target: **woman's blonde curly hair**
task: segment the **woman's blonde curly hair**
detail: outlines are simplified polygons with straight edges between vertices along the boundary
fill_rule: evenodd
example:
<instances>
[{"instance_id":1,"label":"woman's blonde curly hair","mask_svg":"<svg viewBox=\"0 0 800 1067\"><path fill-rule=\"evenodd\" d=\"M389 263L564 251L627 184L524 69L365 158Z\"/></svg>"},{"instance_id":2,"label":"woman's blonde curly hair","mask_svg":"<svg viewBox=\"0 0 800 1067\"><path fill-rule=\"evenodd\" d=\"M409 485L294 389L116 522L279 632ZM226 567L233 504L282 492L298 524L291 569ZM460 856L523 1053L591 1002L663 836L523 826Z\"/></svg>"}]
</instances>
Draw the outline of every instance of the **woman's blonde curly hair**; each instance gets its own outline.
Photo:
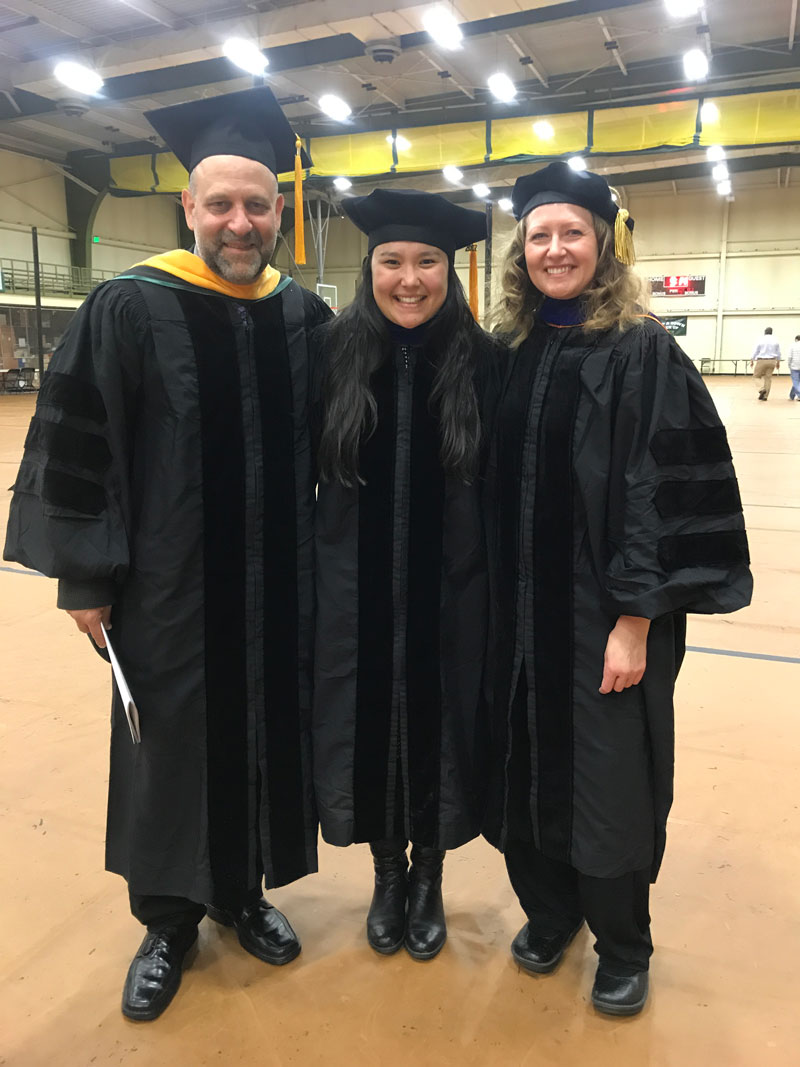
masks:
<instances>
[{"instance_id":1,"label":"woman's blonde curly hair","mask_svg":"<svg viewBox=\"0 0 800 1067\"><path fill-rule=\"evenodd\" d=\"M645 297L642 282L629 267L621 263L614 254L614 228L595 214L590 212L598 242L598 263L592 284L581 296L586 315L583 329L587 332L607 330L616 327L624 331L640 321L644 309ZM511 347L517 347L528 335L532 329L536 312L544 299L544 294L533 285L527 272L524 249L528 215L516 225L503 257L500 274L500 296L489 316L490 329L504 337Z\"/></svg>"}]
</instances>

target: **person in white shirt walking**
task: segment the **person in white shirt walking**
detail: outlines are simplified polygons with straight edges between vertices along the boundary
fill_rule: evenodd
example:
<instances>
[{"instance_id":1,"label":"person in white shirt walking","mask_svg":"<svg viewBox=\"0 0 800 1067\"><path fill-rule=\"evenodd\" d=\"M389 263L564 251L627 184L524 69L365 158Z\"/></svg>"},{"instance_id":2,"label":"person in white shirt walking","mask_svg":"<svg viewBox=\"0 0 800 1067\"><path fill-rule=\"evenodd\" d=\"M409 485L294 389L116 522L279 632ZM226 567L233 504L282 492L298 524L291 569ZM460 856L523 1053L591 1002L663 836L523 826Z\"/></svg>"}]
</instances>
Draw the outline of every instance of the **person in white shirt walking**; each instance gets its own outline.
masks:
<instances>
[{"instance_id":1,"label":"person in white shirt walking","mask_svg":"<svg viewBox=\"0 0 800 1067\"><path fill-rule=\"evenodd\" d=\"M779 343L772 337L772 327L766 327L763 336L759 341L751 358L751 363L754 367L753 376L760 381L758 400L766 401L769 395L772 375L777 370L781 357Z\"/></svg>"},{"instance_id":2,"label":"person in white shirt walking","mask_svg":"<svg viewBox=\"0 0 800 1067\"><path fill-rule=\"evenodd\" d=\"M789 398L791 400L796 399L800 402L800 335L796 335L793 343L790 347L788 354L788 369L790 370L792 382Z\"/></svg>"}]
</instances>

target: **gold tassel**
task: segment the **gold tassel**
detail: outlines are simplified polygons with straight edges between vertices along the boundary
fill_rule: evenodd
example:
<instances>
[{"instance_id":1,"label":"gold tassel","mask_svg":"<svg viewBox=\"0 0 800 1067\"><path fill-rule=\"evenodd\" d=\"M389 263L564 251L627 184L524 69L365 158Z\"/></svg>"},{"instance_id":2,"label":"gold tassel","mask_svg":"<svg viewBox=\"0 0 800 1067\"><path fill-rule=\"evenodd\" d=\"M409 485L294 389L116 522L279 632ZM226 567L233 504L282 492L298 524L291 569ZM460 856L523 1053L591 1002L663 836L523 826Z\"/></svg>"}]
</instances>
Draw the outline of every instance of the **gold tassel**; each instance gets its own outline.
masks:
<instances>
[{"instance_id":1,"label":"gold tassel","mask_svg":"<svg viewBox=\"0 0 800 1067\"><path fill-rule=\"evenodd\" d=\"M302 143L300 137L296 137L296 148L294 182L295 232L295 260L298 265L306 265L305 245L304 222L303 183L301 156Z\"/></svg>"},{"instance_id":2,"label":"gold tassel","mask_svg":"<svg viewBox=\"0 0 800 1067\"><path fill-rule=\"evenodd\" d=\"M626 223L630 213L625 208L619 208L617 214L615 222L615 256L622 263L629 266L633 266L636 260L632 234Z\"/></svg>"},{"instance_id":3,"label":"gold tassel","mask_svg":"<svg viewBox=\"0 0 800 1067\"><path fill-rule=\"evenodd\" d=\"M469 305L474 318L477 322L479 314L478 273L477 250L477 244L474 243L467 246L467 250L469 253Z\"/></svg>"}]
</instances>

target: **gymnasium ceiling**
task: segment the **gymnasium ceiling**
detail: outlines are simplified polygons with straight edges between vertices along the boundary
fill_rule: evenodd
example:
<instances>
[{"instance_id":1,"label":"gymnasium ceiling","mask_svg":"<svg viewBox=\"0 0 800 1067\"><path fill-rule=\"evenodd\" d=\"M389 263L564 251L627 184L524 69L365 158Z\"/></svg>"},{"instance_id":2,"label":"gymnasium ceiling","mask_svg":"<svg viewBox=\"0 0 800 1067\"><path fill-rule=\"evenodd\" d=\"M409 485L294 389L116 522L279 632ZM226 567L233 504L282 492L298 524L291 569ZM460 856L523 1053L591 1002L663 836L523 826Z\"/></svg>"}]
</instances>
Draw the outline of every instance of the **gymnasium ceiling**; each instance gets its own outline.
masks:
<instances>
[{"instance_id":1,"label":"gymnasium ceiling","mask_svg":"<svg viewBox=\"0 0 800 1067\"><path fill-rule=\"evenodd\" d=\"M265 76L300 136L315 137L451 124L661 103L708 95L716 98L800 88L800 48L797 43L797 0L708 0L696 16L676 21L666 13L663 0L458 0L450 6L462 23L463 47L457 51L441 50L423 30L422 17L432 4L394 0L390 11L378 0L252 0L7 0L0 0L0 147L44 158L70 169L70 153L120 155L150 152L161 146L142 115L147 109L245 88L254 81L222 56L222 41L233 34L257 40L270 62ZM698 146L633 158L607 156L598 169L672 179L704 174L705 155ZM731 170L789 166L800 148L800 109L794 136L731 153ZM60 59L75 59L95 68L106 82L99 96L79 100L55 80L52 69ZM680 56L698 46L711 56L710 76L701 84L686 82ZM488 92L485 79L496 70L504 70L518 84L514 104L499 104ZM323 115L316 102L327 91L345 98L353 110L346 128ZM475 175L500 186L513 178L510 167L487 168ZM377 62L373 42L391 39L392 62Z\"/></svg>"}]
</instances>

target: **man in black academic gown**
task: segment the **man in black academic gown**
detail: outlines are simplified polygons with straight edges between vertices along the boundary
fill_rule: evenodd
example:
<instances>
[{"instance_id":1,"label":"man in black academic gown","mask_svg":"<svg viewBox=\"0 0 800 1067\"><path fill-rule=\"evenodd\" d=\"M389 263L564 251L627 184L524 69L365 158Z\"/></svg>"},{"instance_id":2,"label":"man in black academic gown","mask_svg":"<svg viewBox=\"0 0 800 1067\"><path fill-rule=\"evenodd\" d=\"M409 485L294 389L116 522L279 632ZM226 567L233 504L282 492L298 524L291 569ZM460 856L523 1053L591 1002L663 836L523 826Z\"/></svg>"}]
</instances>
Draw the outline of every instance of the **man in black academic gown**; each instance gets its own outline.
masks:
<instances>
[{"instance_id":1,"label":"man in black academic gown","mask_svg":"<svg viewBox=\"0 0 800 1067\"><path fill-rule=\"evenodd\" d=\"M116 689L112 725L106 867L127 879L132 912L149 930L128 972L121 1009L130 1019L154 1019L170 1003L203 915L235 927L243 947L269 964L294 960L301 947L288 921L262 897L261 882L277 887L316 870L316 822L309 770L313 480L306 419L307 332L331 314L318 298L270 267L283 205L275 174L292 168L296 139L269 89L261 88L154 111L148 116L191 175L182 200L197 247L154 257L95 290L76 315L44 378L12 500L5 556L59 579L58 604L102 647L105 623L138 707L142 742L134 745Z\"/></svg>"}]
</instances>

